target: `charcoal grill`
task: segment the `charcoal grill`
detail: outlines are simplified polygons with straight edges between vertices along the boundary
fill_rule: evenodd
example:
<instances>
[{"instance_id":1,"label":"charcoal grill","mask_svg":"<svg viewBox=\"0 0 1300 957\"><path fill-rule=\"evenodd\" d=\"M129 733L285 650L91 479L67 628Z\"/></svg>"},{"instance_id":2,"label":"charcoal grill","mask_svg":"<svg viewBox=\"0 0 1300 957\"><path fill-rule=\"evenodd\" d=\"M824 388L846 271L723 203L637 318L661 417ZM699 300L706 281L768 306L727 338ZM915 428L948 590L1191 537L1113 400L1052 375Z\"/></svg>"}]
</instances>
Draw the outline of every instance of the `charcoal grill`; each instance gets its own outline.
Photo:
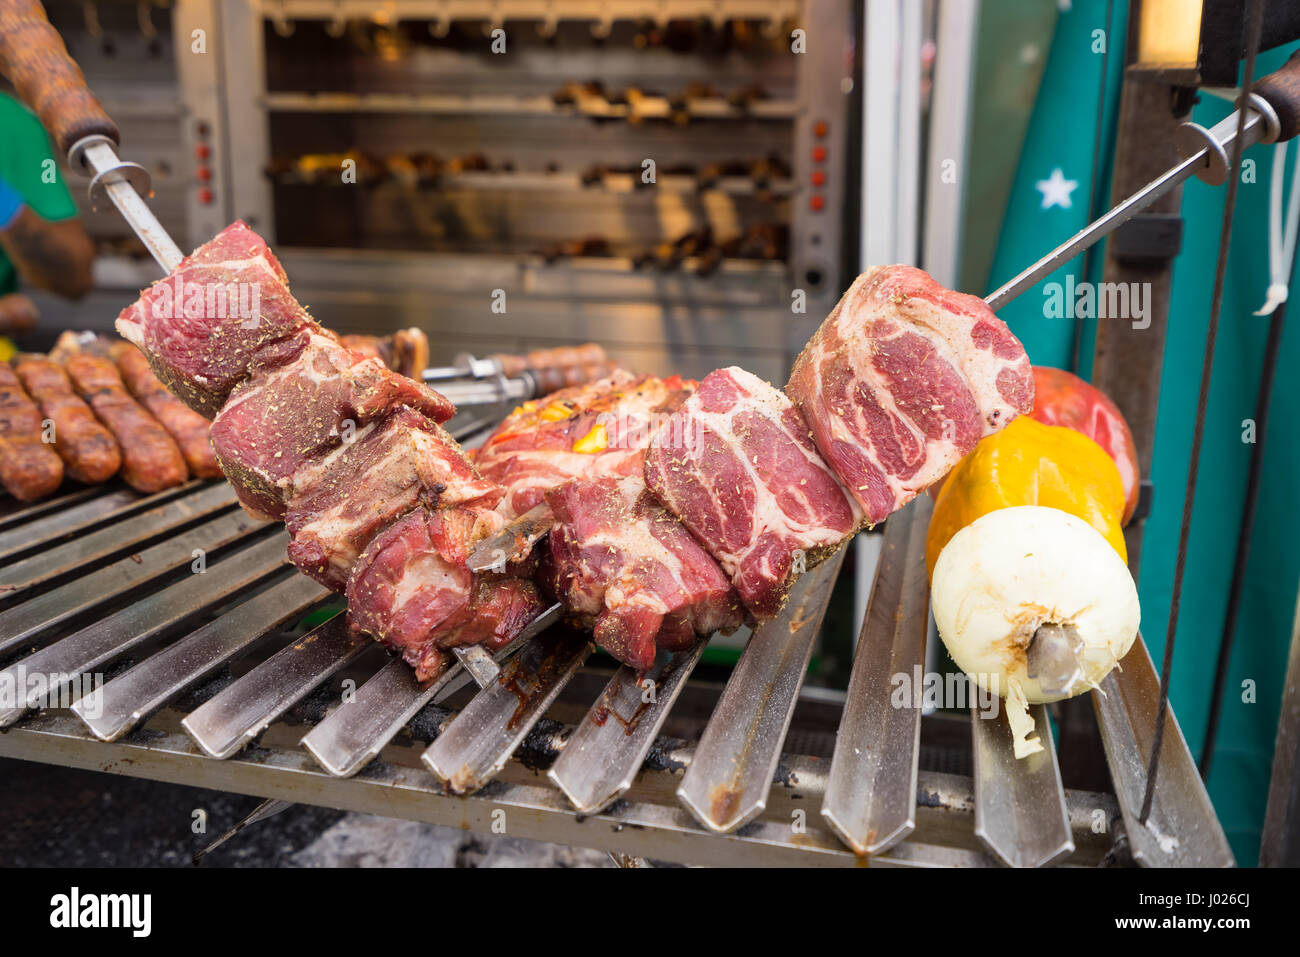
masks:
<instances>
[{"instance_id":1,"label":"charcoal grill","mask_svg":"<svg viewBox=\"0 0 1300 957\"><path fill-rule=\"evenodd\" d=\"M1109 793L1064 789L1045 707L1033 709L1046 752L1017 762L1005 719L923 717L918 702L891 704L892 678L923 666L928 614L923 542L931 503L924 495L889 519L847 694L803 686L803 677L844 551L802 576L782 616L755 631L724 687L692 678L701 648L663 658L641 683L627 667L610 672L553 608L495 662L470 661L485 687L477 688L462 662L426 685L371 642L350 639L338 614L306 632L291 627L310 611L322 617L342 602L286 563L284 529L247 518L225 482L202 482L146 497L120 488L78 490L35 506L0 509L0 682L12 690L20 677L54 676L44 700L26 685L0 707L0 755L606 850L622 860L646 858L692 864L890 866L1090 865L1129 860L1152 865L1231 865L1231 853L1172 712L1168 714L1154 807L1145 825L1138 821L1158 697L1157 677L1141 640L1093 697L1113 788ZM932 743L969 740L969 774L921 758Z\"/></svg>"}]
</instances>

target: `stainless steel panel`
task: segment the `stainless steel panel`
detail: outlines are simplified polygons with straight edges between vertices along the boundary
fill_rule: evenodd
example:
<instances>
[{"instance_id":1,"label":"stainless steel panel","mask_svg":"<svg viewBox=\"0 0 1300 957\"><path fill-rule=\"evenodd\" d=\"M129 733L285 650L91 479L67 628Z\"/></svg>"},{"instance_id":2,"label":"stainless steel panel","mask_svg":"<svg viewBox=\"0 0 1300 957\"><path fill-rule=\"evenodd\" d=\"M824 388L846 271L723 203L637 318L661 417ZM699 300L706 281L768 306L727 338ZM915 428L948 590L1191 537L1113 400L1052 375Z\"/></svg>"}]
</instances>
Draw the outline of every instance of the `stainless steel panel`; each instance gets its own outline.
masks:
<instances>
[{"instance_id":1,"label":"stainless steel panel","mask_svg":"<svg viewBox=\"0 0 1300 957\"><path fill-rule=\"evenodd\" d=\"M482 689L423 754L422 761L454 794L474 793L493 779L588 656L592 647L585 636L566 633L552 633L528 641L504 667L497 681Z\"/></svg>"},{"instance_id":2,"label":"stainless steel panel","mask_svg":"<svg viewBox=\"0 0 1300 957\"><path fill-rule=\"evenodd\" d=\"M468 674L457 662L440 676L422 683L416 681L413 669L399 658L386 664L357 690L351 700L342 704L303 738L301 744L331 774L344 778L355 774L377 755L415 714L428 703L450 695L470 680ZM558 619L561 606L553 605L536 618L513 643L495 653L496 661L501 662L518 647Z\"/></svg>"},{"instance_id":3,"label":"stainless steel panel","mask_svg":"<svg viewBox=\"0 0 1300 957\"><path fill-rule=\"evenodd\" d=\"M403 762L401 749L390 749L368 774L339 780L318 769L307 755L265 741L256 756L213 762L171 723L176 716L165 711L151 720L149 737L128 737L113 743L98 742L73 716L54 712L37 715L0 737L0 755L131 775L272 798L464 828L528 839L543 840L701 866L861 866L863 860L846 849L817 815L809 816L805 830L791 828L791 810L820 804L824 791L824 763L795 755L787 758L788 775L774 786L772 810L738 834L719 835L699 828L687 812L671 800L674 771L646 771L642 786L604 813L576 816L562 795L526 768L511 769L487 792L463 797L448 794L422 769ZM871 867L992 866L992 860L975 845L972 830L973 805L967 779L926 771L918 782L925 799L914 836L871 860ZM1114 816L1115 804L1107 795L1069 792L1070 819L1079 848L1076 864L1095 866L1107 846L1088 827L1094 808ZM692 755L687 748L673 757L689 764Z\"/></svg>"},{"instance_id":4,"label":"stainless steel panel","mask_svg":"<svg viewBox=\"0 0 1300 957\"><path fill-rule=\"evenodd\" d=\"M202 488L193 494L158 506L143 513L27 558L0 569L0 593L9 598L41 583L160 535L182 524L229 507L236 501L235 493L229 485L221 483Z\"/></svg>"},{"instance_id":5,"label":"stainless steel panel","mask_svg":"<svg viewBox=\"0 0 1300 957\"><path fill-rule=\"evenodd\" d=\"M72 501L66 501L51 514L44 514L38 525L25 525L0 531L0 560L75 533L99 522L118 519L134 510L171 499L190 492L197 483L190 483L175 489L170 489L147 497L127 488L86 490L100 493L92 496L79 495Z\"/></svg>"}]
</instances>

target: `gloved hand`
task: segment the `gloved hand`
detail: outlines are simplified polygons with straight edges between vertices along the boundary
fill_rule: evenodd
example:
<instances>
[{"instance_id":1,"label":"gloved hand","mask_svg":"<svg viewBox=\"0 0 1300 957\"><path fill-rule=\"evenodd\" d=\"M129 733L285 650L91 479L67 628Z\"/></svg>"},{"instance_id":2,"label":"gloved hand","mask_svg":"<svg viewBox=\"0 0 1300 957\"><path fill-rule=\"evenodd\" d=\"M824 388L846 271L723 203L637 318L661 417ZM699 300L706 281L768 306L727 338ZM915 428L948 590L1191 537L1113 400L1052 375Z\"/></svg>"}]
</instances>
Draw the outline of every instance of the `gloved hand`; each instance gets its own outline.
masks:
<instances>
[{"instance_id":1,"label":"gloved hand","mask_svg":"<svg viewBox=\"0 0 1300 957\"><path fill-rule=\"evenodd\" d=\"M8 229L18 217L25 205L23 198L13 187L2 178L0 178L0 230Z\"/></svg>"}]
</instances>

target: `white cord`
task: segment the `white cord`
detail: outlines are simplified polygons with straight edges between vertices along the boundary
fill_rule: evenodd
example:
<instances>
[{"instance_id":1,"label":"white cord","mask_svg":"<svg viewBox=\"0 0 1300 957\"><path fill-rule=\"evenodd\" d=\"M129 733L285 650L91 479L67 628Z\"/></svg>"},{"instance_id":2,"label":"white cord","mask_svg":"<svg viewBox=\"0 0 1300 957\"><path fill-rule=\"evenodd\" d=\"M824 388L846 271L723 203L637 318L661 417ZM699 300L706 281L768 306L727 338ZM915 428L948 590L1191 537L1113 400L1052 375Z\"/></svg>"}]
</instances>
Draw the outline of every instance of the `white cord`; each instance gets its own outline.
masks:
<instances>
[{"instance_id":1,"label":"white cord","mask_svg":"<svg viewBox=\"0 0 1300 957\"><path fill-rule=\"evenodd\" d=\"M1292 262L1300 230L1300 161L1296 164L1292 174L1292 186L1287 207L1284 238L1282 215L1282 194L1286 171L1287 143L1276 144L1270 185L1269 244L1270 283L1264 305L1253 314L1260 316L1269 315L1288 298L1288 264Z\"/></svg>"}]
</instances>

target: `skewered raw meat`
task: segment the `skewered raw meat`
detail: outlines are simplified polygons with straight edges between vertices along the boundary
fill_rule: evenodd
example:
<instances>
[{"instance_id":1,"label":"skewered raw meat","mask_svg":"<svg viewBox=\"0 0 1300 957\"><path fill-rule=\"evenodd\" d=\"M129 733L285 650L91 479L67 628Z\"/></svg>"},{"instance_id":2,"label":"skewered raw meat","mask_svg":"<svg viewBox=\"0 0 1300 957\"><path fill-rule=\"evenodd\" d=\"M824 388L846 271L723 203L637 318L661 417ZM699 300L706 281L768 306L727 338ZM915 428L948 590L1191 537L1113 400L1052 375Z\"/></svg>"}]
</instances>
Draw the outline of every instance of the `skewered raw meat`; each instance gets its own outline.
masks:
<instances>
[{"instance_id":1,"label":"skewered raw meat","mask_svg":"<svg viewBox=\"0 0 1300 957\"><path fill-rule=\"evenodd\" d=\"M213 424L212 438L219 460L248 510L261 517L283 516L291 537L288 556L303 572L342 592L358 560L371 541L417 508L433 513L458 506L483 514L495 529L502 521L491 511L502 495L496 485L481 478L438 422L451 417L455 408L436 392L388 370L379 359L359 357L314 323L289 295L279 266L263 242L238 222L188 257L167 281L182 289L183 281L230 283L247 276L262 284L261 311L245 325L218 311L198 310L178 320L153 310L151 301L167 299L156 285L118 319L119 331L138 342L186 402L198 411L231 400ZM419 591L418 577L410 577L388 595L359 578L350 615L355 627L407 648L407 655L426 674L439 667L440 654L428 653L429 635L413 635L403 628L405 606L391 608L387 598L409 599ZM510 640L529 607L520 585L488 595L471 580L456 618L439 637L449 640ZM373 550L364 567L381 569L385 544L399 549L403 524Z\"/></svg>"},{"instance_id":2,"label":"skewered raw meat","mask_svg":"<svg viewBox=\"0 0 1300 957\"><path fill-rule=\"evenodd\" d=\"M678 407L695 386L693 382L676 377L665 379L636 375L621 369L606 378L584 385L567 388L541 399L526 402L514 410L480 448L474 461L483 476L506 489L506 496L498 509L504 518L511 519L542 503L546 491L569 479L585 475L619 476L640 474L645 449L658 423L656 416L666 416Z\"/></svg>"},{"instance_id":3,"label":"skewered raw meat","mask_svg":"<svg viewBox=\"0 0 1300 957\"><path fill-rule=\"evenodd\" d=\"M42 416L38 408L22 387L13 369L6 363L0 362L0 484L19 501L32 501L52 492L62 483L63 462L53 448L42 440Z\"/></svg>"},{"instance_id":4,"label":"skewered raw meat","mask_svg":"<svg viewBox=\"0 0 1300 957\"><path fill-rule=\"evenodd\" d=\"M734 366L712 372L652 441L645 460L645 480L658 499L689 528L727 572L748 609L761 619L779 611L794 577L832 552L863 523L860 508L818 454L799 413L782 393L759 378Z\"/></svg>"},{"instance_id":5,"label":"skewered raw meat","mask_svg":"<svg viewBox=\"0 0 1300 957\"><path fill-rule=\"evenodd\" d=\"M980 298L946 290L920 269L900 265L871 268L854 282L799 356L786 389L811 428L815 444L862 506L870 523L877 523L947 473L983 436L993 433L1033 407L1034 386L1030 363L1021 344Z\"/></svg>"},{"instance_id":6,"label":"skewered raw meat","mask_svg":"<svg viewBox=\"0 0 1300 957\"><path fill-rule=\"evenodd\" d=\"M419 383L389 371L378 358L362 358L348 349L324 329L310 334L300 355L293 362L256 373L237 388L212 424L211 438L219 463L248 511L261 518L280 519L294 491L296 473L306 470L324 453L396 405L407 405L438 423L447 420L455 409L442 395Z\"/></svg>"},{"instance_id":7,"label":"skewered raw meat","mask_svg":"<svg viewBox=\"0 0 1300 957\"><path fill-rule=\"evenodd\" d=\"M115 438L97 419L87 404L75 393L66 373L58 363L40 355L22 355L15 360L13 369L44 417L54 424L54 449L63 461L66 474L78 482L96 484L106 481L116 474L122 463L121 451Z\"/></svg>"},{"instance_id":8,"label":"skewered raw meat","mask_svg":"<svg viewBox=\"0 0 1300 957\"><path fill-rule=\"evenodd\" d=\"M239 221L188 256L169 276L144 291L139 299L120 314L116 323L118 333L144 351L159 379L181 400L208 419L215 416L235 386L259 369L273 367L293 360L306 344L310 333L320 329L290 294L283 269L264 241Z\"/></svg>"},{"instance_id":9,"label":"skewered raw meat","mask_svg":"<svg viewBox=\"0 0 1300 957\"><path fill-rule=\"evenodd\" d=\"M658 646L672 651L686 649L701 635L733 630L743 622L743 609L725 574L682 525L649 494L641 477L574 479L546 493L556 517L548 556L543 562L543 580L565 605L592 626L596 642L619 660L641 671L652 666Z\"/></svg>"},{"instance_id":10,"label":"skewered raw meat","mask_svg":"<svg viewBox=\"0 0 1300 957\"><path fill-rule=\"evenodd\" d=\"M159 283L119 318L119 329L144 349L162 379L196 410L219 407L241 382L227 422L231 461L222 465L264 515L282 508L291 535L290 556L303 571L349 594L352 626L400 647L424 678L445 666L444 648L463 642L507 642L539 606L530 581L467 576L464 559L474 540L548 497L564 513L544 575L576 611L593 617L598 639L624 660L644 666L658 645L682 647L698 632L735 625L742 613L735 595L759 618L776 612L793 577L840 545L866 518L851 491L818 453L809 425L785 395L739 368L717 370L689 397L693 384L617 374L596 387L574 389L518 408L480 451L481 476L433 419L444 417L436 402L401 404L382 377L371 404L354 402L356 356L315 368L320 354L343 348L292 300L275 256L242 224L234 225L186 259L169 280L183 294L185 281L265 284L253 321L242 323L204 308L169 317ZM1000 427L1033 398L1024 351L991 313L981 314L916 271L891 266L882 272L896 280L867 318L852 290L800 360L805 370L790 386L818 427L832 435L841 410L833 406L817 420L815 386L856 381L887 391L896 406L927 422L918 395L934 400L958 383L955 406L981 414L980 434ZM291 406L320 409L296 422L266 389L275 378L304 392ZM839 322L864 325L862 341L843 343ZM352 410L373 416L336 441ZM674 411L646 453L656 414ZM949 466L921 462L914 471L941 474ZM976 439L961 432L940 453ZM239 466L252 463L262 470L249 482ZM971 430L969 416L960 416L957 429ZM281 468L267 465L275 457L292 459Z\"/></svg>"},{"instance_id":11,"label":"skewered raw meat","mask_svg":"<svg viewBox=\"0 0 1300 957\"><path fill-rule=\"evenodd\" d=\"M417 506L373 538L356 563L347 586L351 630L371 635L400 650L421 681L438 673L445 661L441 648L484 641L490 644L506 643L541 610L542 603L532 582L524 579L484 580L476 582L465 564L471 543L482 535L481 524L496 517L489 509L456 507L437 510Z\"/></svg>"},{"instance_id":12,"label":"skewered raw meat","mask_svg":"<svg viewBox=\"0 0 1300 957\"><path fill-rule=\"evenodd\" d=\"M283 516L292 538L289 548L290 559L303 571L335 590L343 591L357 557L374 535L395 519L419 505L434 508L473 504L491 508L502 495L495 485L479 477L454 440L433 421L406 406L399 406L389 415L358 430L354 438L314 462L310 462L293 477L294 491Z\"/></svg>"},{"instance_id":13,"label":"skewered raw meat","mask_svg":"<svg viewBox=\"0 0 1300 957\"><path fill-rule=\"evenodd\" d=\"M177 400L156 377L143 354L134 346L120 342L113 345L112 354L127 388L134 397L163 427L177 444L192 475L199 478L219 477L222 473L209 441L209 421Z\"/></svg>"},{"instance_id":14,"label":"skewered raw meat","mask_svg":"<svg viewBox=\"0 0 1300 957\"><path fill-rule=\"evenodd\" d=\"M122 452L122 477L131 487L143 492L152 493L181 484L188 478L187 466L179 448L163 427L129 395L115 364L109 358L86 354L69 356L65 366L68 376L77 392L91 407L99 419L114 435Z\"/></svg>"},{"instance_id":15,"label":"skewered raw meat","mask_svg":"<svg viewBox=\"0 0 1300 957\"><path fill-rule=\"evenodd\" d=\"M472 544L542 501L545 493L575 476L591 474L629 476L639 482L643 453L655 425L654 413L666 413L679 405L694 383L637 376L620 370L605 379L523 404L507 418L474 457L483 479L496 482L504 494L494 513L484 513L481 507L454 516L445 510L435 516L408 516L378 538L358 564L349 587L350 604L367 609L353 616L354 626L401 648L422 675L432 666L428 650L483 640L493 636L507 637L527 620L522 611L541 610L535 587L525 577L533 571L532 563L515 564L508 578L474 576L465 565ZM652 658L655 627L646 635Z\"/></svg>"}]
</instances>

